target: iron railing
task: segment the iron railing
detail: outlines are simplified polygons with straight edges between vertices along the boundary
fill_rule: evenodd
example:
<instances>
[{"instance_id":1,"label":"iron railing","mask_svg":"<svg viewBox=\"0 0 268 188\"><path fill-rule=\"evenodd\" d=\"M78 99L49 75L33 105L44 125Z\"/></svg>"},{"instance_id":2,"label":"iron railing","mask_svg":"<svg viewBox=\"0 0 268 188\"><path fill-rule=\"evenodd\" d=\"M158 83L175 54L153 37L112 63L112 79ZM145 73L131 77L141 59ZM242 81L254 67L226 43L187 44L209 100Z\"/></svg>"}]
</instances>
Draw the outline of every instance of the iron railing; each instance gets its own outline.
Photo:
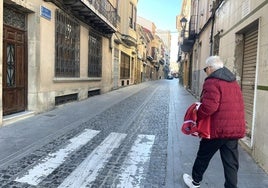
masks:
<instances>
[{"instance_id":1,"label":"iron railing","mask_svg":"<svg viewBox=\"0 0 268 188\"><path fill-rule=\"evenodd\" d=\"M95 0L86 0L101 14L111 23L112 23L112 25L116 27L117 19L118 15L117 17L117 12L115 7L113 7L111 3L107 0L101 0L103 1Z\"/></svg>"},{"instance_id":2,"label":"iron railing","mask_svg":"<svg viewBox=\"0 0 268 188\"><path fill-rule=\"evenodd\" d=\"M197 26L197 22L198 16L196 15L192 15L189 22L189 29L188 38L191 39L195 39L195 38L197 34L197 29L196 31Z\"/></svg>"}]
</instances>

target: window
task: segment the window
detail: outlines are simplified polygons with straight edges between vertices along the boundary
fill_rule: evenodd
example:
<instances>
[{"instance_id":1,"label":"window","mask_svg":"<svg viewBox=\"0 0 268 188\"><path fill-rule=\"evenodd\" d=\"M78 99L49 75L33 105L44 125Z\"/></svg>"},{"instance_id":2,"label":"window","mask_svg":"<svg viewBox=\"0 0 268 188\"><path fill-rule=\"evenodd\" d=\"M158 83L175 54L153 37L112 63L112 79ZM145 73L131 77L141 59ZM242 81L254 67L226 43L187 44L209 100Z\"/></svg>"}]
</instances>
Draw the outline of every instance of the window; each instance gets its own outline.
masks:
<instances>
[{"instance_id":1,"label":"window","mask_svg":"<svg viewBox=\"0 0 268 188\"><path fill-rule=\"evenodd\" d=\"M100 36L94 35L91 33L89 33L89 37L88 48L89 49L88 54L88 77L101 77L102 75L102 41Z\"/></svg>"},{"instance_id":2,"label":"window","mask_svg":"<svg viewBox=\"0 0 268 188\"><path fill-rule=\"evenodd\" d=\"M72 19L68 15L64 13L57 9L56 14L56 19L55 23L56 25L55 48L56 53L55 58L55 76L58 77L79 77L80 73L79 71L80 67L80 28L76 20Z\"/></svg>"},{"instance_id":3,"label":"window","mask_svg":"<svg viewBox=\"0 0 268 188\"><path fill-rule=\"evenodd\" d=\"M122 52L121 51L121 56L120 71L120 78L123 79L129 79L130 77L130 56L129 56L126 54Z\"/></svg>"},{"instance_id":4,"label":"window","mask_svg":"<svg viewBox=\"0 0 268 188\"><path fill-rule=\"evenodd\" d=\"M7 87L13 87L17 86L15 84L15 76L16 68L15 51L15 46L16 45L7 43L6 47L6 51L7 55L6 53L7 65L7 70L6 68L7 74L6 83Z\"/></svg>"},{"instance_id":5,"label":"window","mask_svg":"<svg viewBox=\"0 0 268 188\"><path fill-rule=\"evenodd\" d=\"M129 17L129 27L135 30L136 30L136 7L133 7L135 6L131 3L130 2L129 9L130 14Z\"/></svg>"},{"instance_id":6,"label":"window","mask_svg":"<svg viewBox=\"0 0 268 188\"><path fill-rule=\"evenodd\" d=\"M152 47L151 50L151 55L154 60L158 59L157 58L157 52L158 54L157 50L158 51L156 47Z\"/></svg>"},{"instance_id":7,"label":"window","mask_svg":"<svg viewBox=\"0 0 268 188\"><path fill-rule=\"evenodd\" d=\"M220 37L219 33L217 34L216 34L214 38L213 51L213 55L219 55L219 49L220 41Z\"/></svg>"}]
</instances>

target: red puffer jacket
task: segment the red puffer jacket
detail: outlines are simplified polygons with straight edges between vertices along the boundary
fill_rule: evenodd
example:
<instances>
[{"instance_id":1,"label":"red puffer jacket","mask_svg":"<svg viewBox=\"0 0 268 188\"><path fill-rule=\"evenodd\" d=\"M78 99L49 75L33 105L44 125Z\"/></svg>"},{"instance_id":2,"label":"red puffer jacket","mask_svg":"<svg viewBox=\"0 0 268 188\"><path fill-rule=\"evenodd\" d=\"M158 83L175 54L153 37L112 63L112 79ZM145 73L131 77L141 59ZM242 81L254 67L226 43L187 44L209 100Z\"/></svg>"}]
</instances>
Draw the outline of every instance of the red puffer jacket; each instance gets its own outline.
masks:
<instances>
[{"instance_id":1,"label":"red puffer jacket","mask_svg":"<svg viewBox=\"0 0 268 188\"><path fill-rule=\"evenodd\" d=\"M224 67L215 71L210 75L206 79L204 83L201 98L201 105L198 110L197 115L197 121L206 117L210 115L211 117L211 139L216 138L241 138L245 136L245 118L244 105L242 93L240 87L236 81L234 76L228 69Z\"/></svg>"}]
</instances>

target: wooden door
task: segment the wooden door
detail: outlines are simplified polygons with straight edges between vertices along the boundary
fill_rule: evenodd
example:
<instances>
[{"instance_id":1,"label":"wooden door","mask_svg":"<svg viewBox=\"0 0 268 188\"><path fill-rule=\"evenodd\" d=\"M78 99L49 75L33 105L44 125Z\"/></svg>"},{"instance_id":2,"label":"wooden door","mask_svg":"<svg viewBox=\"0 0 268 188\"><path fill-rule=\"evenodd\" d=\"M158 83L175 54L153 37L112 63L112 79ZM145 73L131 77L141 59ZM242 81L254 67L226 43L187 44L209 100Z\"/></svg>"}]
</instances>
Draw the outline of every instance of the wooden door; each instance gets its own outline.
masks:
<instances>
[{"instance_id":1,"label":"wooden door","mask_svg":"<svg viewBox=\"0 0 268 188\"><path fill-rule=\"evenodd\" d=\"M26 102L27 82L26 62L25 58L26 46L25 38L26 34L24 31L17 29L4 25L3 30L3 75L2 79L3 83L3 115L6 115L26 110Z\"/></svg>"}]
</instances>

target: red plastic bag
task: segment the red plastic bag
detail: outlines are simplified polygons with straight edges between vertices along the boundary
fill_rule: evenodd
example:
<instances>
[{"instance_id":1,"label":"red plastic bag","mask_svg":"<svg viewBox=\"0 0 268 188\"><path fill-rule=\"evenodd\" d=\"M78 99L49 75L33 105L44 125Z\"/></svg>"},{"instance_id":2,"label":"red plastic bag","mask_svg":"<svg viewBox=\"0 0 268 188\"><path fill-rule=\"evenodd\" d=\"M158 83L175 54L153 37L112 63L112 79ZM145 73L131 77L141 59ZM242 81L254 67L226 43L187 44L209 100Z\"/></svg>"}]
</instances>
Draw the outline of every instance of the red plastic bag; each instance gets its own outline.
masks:
<instances>
[{"instance_id":1,"label":"red plastic bag","mask_svg":"<svg viewBox=\"0 0 268 188\"><path fill-rule=\"evenodd\" d=\"M210 116L197 122L197 111L201 103L193 103L187 110L184 117L184 121L182 126L181 129L182 132L187 135L198 136L200 137L209 139L210 137Z\"/></svg>"}]
</instances>

